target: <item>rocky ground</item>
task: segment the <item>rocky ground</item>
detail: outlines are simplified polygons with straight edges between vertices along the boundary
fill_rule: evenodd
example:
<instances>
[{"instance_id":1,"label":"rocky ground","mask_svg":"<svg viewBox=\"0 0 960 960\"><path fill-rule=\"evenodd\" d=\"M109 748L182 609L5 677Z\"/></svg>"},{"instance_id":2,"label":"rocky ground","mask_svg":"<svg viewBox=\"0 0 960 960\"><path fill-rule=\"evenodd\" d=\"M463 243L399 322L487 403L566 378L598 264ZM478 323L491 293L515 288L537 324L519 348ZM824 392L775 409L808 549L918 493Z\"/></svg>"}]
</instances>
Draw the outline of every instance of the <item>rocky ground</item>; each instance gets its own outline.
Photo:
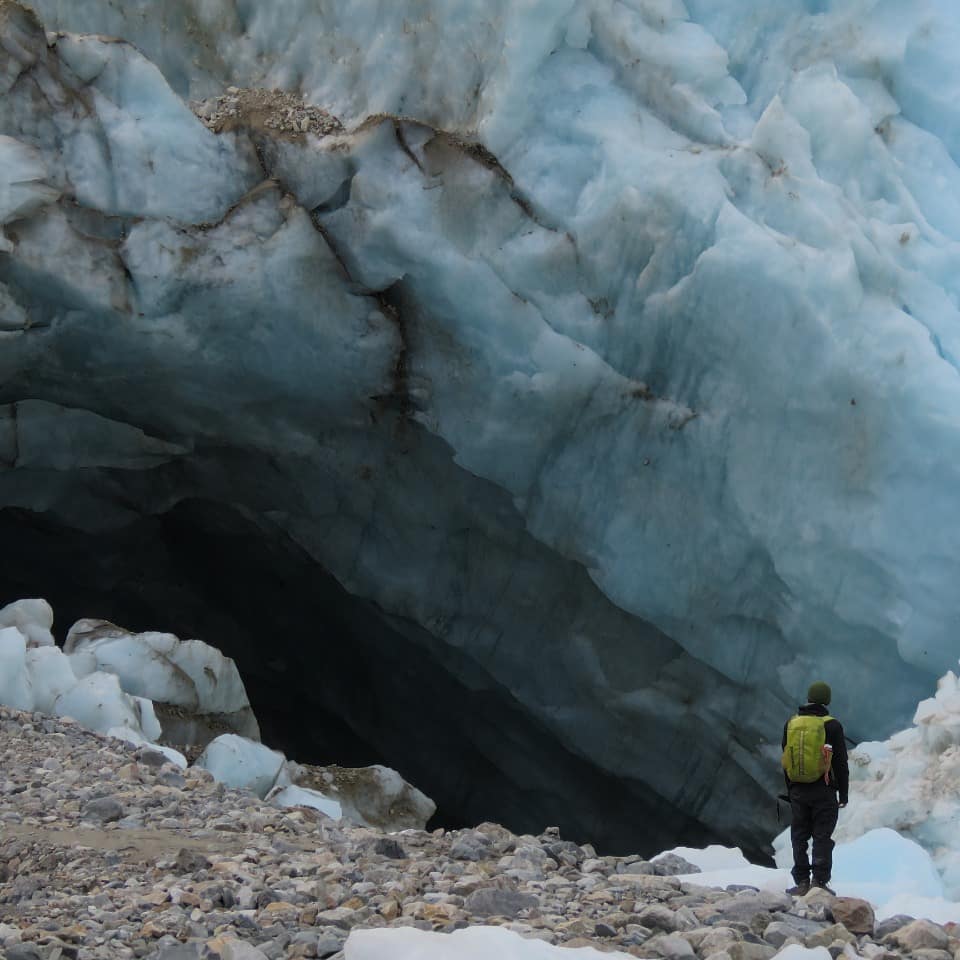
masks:
<instances>
[{"instance_id":1,"label":"rocky ground","mask_svg":"<svg viewBox=\"0 0 960 960\"><path fill-rule=\"evenodd\" d=\"M667 960L767 960L789 943L827 947L833 956L955 960L960 942L952 929L903 917L876 924L867 903L818 892L799 900L748 889L711 889L680 881L670 873L690 868L681 861L651 864L637 857L598 857L590 846L563 840L550 828L539 836L517 836L492 823L464 831L406 831L392 836L331 821L312 809L275 809L250 794L225 788L200 769L181 770L158 753L85 731L71 721L0 708L0 943L8 960L149 957L163 960L202 957L242 960L289 957L340 957L349 931L356 927L410 926L446 932L471 924L495 924L563 946L584 946Z\"/></svg>"}]
</instances>

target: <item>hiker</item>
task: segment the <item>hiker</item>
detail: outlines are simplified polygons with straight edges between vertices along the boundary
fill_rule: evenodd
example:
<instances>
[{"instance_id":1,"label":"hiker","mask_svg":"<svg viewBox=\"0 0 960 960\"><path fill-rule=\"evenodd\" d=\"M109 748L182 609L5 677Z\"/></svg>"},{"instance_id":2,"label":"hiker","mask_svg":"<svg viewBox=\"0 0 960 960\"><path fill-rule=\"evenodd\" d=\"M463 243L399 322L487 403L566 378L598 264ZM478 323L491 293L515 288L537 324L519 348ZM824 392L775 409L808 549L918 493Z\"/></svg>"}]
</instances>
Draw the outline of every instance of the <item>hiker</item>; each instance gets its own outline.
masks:
<instances>
[{"instance_id":1,"label":"hiker","mask_svg":"<svg viewBox=\"0 0 960 960\"><path fill-rule=\"evenodd\" d=\"M809 687L806 704L798 708L798 713L785 723L782 740L784 771L792 814L791 835L794 863L792 874L795 884L786 893L803 897L811 888L811 862L808 855L808 844L812 837L812 886L834 893L828 886L831 877L833 842L832 834L838 820L838 810L848 803L848 764L844 731L839 721L829 715L827 708L831 700L831 689L827 683L818 680Z\"/></svg>"}]
</instances>

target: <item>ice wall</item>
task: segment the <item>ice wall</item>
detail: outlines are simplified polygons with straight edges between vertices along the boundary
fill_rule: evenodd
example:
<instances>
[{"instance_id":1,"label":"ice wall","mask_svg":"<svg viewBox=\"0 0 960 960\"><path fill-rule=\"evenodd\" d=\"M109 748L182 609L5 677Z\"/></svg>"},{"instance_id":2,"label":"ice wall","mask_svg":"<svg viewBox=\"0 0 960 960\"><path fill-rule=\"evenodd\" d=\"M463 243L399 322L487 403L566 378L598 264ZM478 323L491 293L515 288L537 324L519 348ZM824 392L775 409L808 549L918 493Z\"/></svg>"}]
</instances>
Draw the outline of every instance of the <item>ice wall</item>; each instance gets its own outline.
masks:
<instances>
[{"instance_id":1,"label":"ice wall","mask_svg":"<svg viewBox=\"0 0 960 960\"><path fill-rule=\"evenodd\" d=\"M1 498L20 533L25 510L63 530L104 537L191 500L228 504L275 542L288 540L456 682L526 716L602 782L608 776L674 835L697 823L745 846L776 784L775 744L783 717L816 675L834 682L837 711L855 737L888 733L906 719L929 680L952 662L957 498L957 188L956 10L947 4L854 1L782 3L579 0L364 4L180 2L171 5L38 2L48 35L14 3L2 3L0 217L8 250L0 253ZM339 118L347 132L322 138L281 132L266 109L212 133L183 103L223 94L228 85L292 88ZM525 774L505 735L485 751L521 792ZM310 645L282 638L288 658L321 658L337 638L318 636ZM457 736L480 746L467 718L455 718Z\"/></svg>"}]
</instances>

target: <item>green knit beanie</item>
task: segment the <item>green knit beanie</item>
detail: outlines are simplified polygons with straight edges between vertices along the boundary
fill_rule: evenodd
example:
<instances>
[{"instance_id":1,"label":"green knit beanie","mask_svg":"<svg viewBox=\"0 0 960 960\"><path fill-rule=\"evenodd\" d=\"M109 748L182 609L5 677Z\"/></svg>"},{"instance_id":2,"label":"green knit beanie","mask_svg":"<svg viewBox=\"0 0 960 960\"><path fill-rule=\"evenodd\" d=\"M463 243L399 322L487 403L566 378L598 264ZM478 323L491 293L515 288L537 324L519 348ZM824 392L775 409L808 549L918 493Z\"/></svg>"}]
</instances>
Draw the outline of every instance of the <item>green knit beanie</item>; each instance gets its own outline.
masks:
<instances>
[{"instance_id":1,"label":"green knit beanie","mask_svg":"<svg viewBox=\"0 0 960 960\"><path fill-rule=\"evenodd\" d=\"M831 698L831 689L829 685L822 681L817 681L810 685L808 692L808 702L813 703L820 704L825 706L830 704Z\"/></svg>"}]
</instances>

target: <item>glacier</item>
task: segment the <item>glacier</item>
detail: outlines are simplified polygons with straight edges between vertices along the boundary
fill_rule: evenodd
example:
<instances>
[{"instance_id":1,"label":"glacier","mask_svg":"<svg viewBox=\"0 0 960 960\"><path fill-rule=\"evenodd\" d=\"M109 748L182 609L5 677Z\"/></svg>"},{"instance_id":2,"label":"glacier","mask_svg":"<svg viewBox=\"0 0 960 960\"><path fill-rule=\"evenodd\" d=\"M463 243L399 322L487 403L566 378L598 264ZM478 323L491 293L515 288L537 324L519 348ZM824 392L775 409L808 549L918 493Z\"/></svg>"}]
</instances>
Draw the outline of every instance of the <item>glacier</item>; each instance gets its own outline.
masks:
<instances>
[{"instance_id":1,"label":"glacier","mask_svg":"<svg viewBox=\"0 0 960 960\"><path fill-rule=\"evenodd\" d=\"M69 622L90 612L146 630L169 623L236 658L270 742L303 759L340 747L348 761L389 761L462 823L496 817L518 830L553 822L609 848L646 850L716 839L757 854L772 828L781 724L813 678L832 682L837 712L854 738L879 740L905 724L932 681L956 661L957 339L960 118L956 48L960 14L944 0L777 0L491 0L376 4L187 0L164 4L1 0L0 11L0 523L4 594L49 596ZM256 112L215 133L202 117L229 88L294 91L339 120L341 133L289 133ZM291 716L316 718L292 743Z\"/></svg>"}]
</instances>

